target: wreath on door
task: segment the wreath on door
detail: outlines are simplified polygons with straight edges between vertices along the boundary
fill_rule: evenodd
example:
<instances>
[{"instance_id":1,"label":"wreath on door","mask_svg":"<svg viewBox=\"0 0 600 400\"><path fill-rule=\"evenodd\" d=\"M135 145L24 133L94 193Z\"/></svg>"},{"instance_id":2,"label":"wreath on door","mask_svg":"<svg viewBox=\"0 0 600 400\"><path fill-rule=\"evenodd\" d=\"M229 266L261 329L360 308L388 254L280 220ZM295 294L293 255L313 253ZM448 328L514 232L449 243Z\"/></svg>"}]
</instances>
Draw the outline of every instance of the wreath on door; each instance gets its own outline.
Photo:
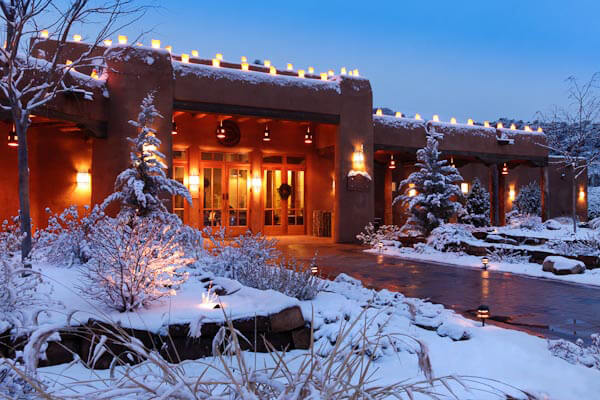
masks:
<instances>
[{"instance_id":1,"label":"wreath on door","mask_svg":"<svg viewBox=\"0 0 600 400\"><path fill-rule=\"evenodd\" d=\"M280 185L278 189L277 189L281 199L283 200L287 200L291 194L292 192L292 187L286 183L284 183Z\"/></svg>"}]
</instances>

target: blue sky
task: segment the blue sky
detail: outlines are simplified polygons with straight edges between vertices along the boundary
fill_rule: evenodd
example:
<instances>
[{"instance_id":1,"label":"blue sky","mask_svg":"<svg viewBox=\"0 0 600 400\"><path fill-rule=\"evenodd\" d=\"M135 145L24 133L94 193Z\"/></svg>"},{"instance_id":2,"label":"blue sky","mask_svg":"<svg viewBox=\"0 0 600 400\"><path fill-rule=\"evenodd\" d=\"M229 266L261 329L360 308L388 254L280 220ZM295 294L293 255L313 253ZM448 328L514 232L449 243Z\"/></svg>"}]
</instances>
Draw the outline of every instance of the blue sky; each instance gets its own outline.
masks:
<instances>
[{"instance_id":1,"label":"blue sky","mask_svg":"<svg viewBox=\"0 0 600 400\"><path fill-rule=\"evenodd\" d=\"M565 104L565 80L570 74L584 80L600 68L600 2L585 0L558 1L554 0L406 1L226 1L167 0L126 33L134 36L142 30L153 29L143 40L160 39L164 45L171 44L177 53L198 49L202 57L212 57L219 51L229 60L237 61L243 55L251 59L269 59L278 67L291 62L298 68L312 65L319 71L343 67L358 68L362 76L370 79L374 94L374 104L409 113L419 112L427 117L437 112L444 121L454 116L462 120L471 117L480 120L507 117L531 119L537 110L546 110L553 104Z\"/></svg>"}]
</instances>

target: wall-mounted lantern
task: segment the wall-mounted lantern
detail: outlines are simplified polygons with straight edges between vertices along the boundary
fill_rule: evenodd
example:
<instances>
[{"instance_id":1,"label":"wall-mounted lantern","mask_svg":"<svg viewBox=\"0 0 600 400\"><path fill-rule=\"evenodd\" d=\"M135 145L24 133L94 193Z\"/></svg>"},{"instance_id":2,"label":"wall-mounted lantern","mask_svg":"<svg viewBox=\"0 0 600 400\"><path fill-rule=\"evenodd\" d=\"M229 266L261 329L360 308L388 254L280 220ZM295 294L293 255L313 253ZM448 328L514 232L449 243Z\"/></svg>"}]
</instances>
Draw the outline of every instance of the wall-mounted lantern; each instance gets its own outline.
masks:
<instances>
[{"instance_id":1,"label":"wall-mounted lantern","mask_svg":"<svg viewBox=\"0 0 600 400\"><path fill-rule=\"evenodd\" d=\"M216 131L216 135L217 139L225 139L226 137L226 130L223 125L223 121L221 119L217 127Z\"/></svg>"},{"instance_id":2,"label":"wall-mounted lantern","mask_svg":"<svg viewBox=\"0 0 600 400\"><path fill-rule=\"evenodd\" d=\"M161 41L156 39L152 39L151 42L151 47L155 49L160 49L161 45Z\"/></svg>"},{"instance_id":3,"label":"wall-mounted lantern","mask_svg":"<svg viewBox=\"0 0 600 400\"><path fill-rule=\"evenodd\" d=\"M254 193L259 193L262 187L262 181L260 177L260 176L257 175L252 178L252 189Z\"/></svg>"},{"instance_id":4,"label":"wall-mounted lantern","mask_svg":"<svg viewBox=\"0 0 600 400\"><path fill-rule=\"evenodd\" d=\"M191 50L191 53L192 57L199 57L199 53L198 50Z\"/></svg>"},{"instance_id":5,"label":"wall-mounted lantern","mask_svg":"<svg viewBox=\"0 0 600 400\"><path fill-rule=\"evenodd\" d=\"M271 141L271 137L270 132L268 125L265 125L265 129L263 135L263 141L266 142L267 142Z\"/></svg>"},{"instance_id":6,"label":"wall-mounted lantern","mask_svg":"<svg viewBox=\"0 0 600 400\"><path fill-rule=\"evenodd\" d=\"M299 70L298 71L298 77L301 78L305 78L305 71L301 69Z\"/></svg>"},{"instance_id":7,"label":"wall-mounted lantern","mask_svg":"<svg viewBox=\"0 0 600 400\"><path fill-rule=\"evenodd\" d=\"M490 128L490 124L489 121L484 121L484 127L486 128Z\"/></svg>"},{"instance_id":8,"label":"wall-mounted lantern","mask_svg":"<svg viewBox=\"0 0 600 400\"><path fill-rule=\"evenodd\" d=\"M457 124L457 121L455 117L452 117L450 121L451 124Z\"/></svg>"},{"instance_id":9,"label":"wall-mounted lantern","mask_svg":"<svg viewBox=\"0 0 600 400\"><path fill-rule=\"evenodd\" d=\"M390 168L388 169L395 169L396 167L396 162L395 162L393 154L391 156L390 162L388 167Z\"/></svg>"},{"instance_id":10,"label":"wall-mounted lantern","mask_svg":"<svg viewBox=\"0 0 600 400\"><path fill-rule=\"evenodd\" d=\"M269 60L264 60L264 67L269 68L271 67L271 61Z\"/></svg>"},{"instance_id":11,"label":"wall-mounted lantern","mask_svg":"<svg viewBox=\"0 0 600 400\"><path fill-rule=\"evenodd\" d=\"M49 31L47 30L42 30L40 33L40 37L44 39L50 38L49 37Z\"/></svg>"},{"instance_id":12,"label":"wall-mounted lantern","mask_svg":"<svg viewBox=\"0 0 600 400\"><path fill-rule=\"evenodd\" d=\"M473 126L474 124L474 123L473 119L469 118L467 122L468 125Z\"/></svg>"},{"instance_id":13,"label":"wall-mounted lantern","mask_svg":"<svg viewBox=\"0 0 600 400\"><path fill-rule=\"evenodd\" d=\"M509 199L510 201L514 201L516 197L516 193L515 188L512 184L509 189Z\"/></svg>"},{"instance_id":14,"label":"wall-mounted lantern","mask_svg":"<svg viewBox=\"0 0 600 400\"><path fill-rule=\"evenodd\" d=\"M269 74L273 75L277 75L277 70L275 66L271 65L269 68Z\"/></svg>"},{"instance_id":15,"label":"wall-mounted lantern","mask_svg":"<svg viewBox=\"0 0 600 400\"><path fill-rule=\"evenodd\" d=\"M487 270L487 267L489 263L489 258L487 256L483 256L481 260L482 264L482 269Z\"/></svg>"},{"instance_id":16,"label":"wall-mounted lantern","mask_svg":"<svg viewBox=\"0 0 600 400\"><path fill-rule=\"evenodd\" d=\"M103 42L106 47L111 47L112 45L112 41L113 43L112 39L105 39L104 42Z\"/></svg>"},{"instance_id":17,"label":"wall-mounted lantern","mask_svg":"<svg viewBox=\"0 0 600 400\"><path fill-rule=\"evenodd\" d=\"M328 76L327 73L321 73L320 76L322 81L326 81L328 80Z\"/></svg>"},{"instance_id":18,"label":"wall-mounted lantern","mask_svg":"<svg viewBox=\"0 0 600 400\"><path fill-rule=\"evenodd\" d=\"M11 147L18 147L18 136L16 132L16 128L14 122L11 127L11 129L8 134L8 146Z\"/></svg>"},{"instance_id":19,"label":"wall-mounted lantern","mask_svg":"<svg viewBox=\"0 0 600 400\"><path fill-rule=\"evenodd\" d=\"M439 117L440 116L436 114L434 115L433 115L432 119L434 122L438 122L440 121Z\"/></svg>"},{"instance_id":20,"label":"wall-mounted lantern","mask_svg":"<svg viewBox=\"0 0 600 400\"><path fill-rule=\"evenodd\" d=\"M188 181L189 187L191 191L196 193L199 191L200 181L200 177L197 175L191 175L188 177Z\"/></svg>"},{"instance_id":21,"label":"wall-mounted lantern","mask_svg":"<svg viewBox=\"0 0 600 400\"><path fill-rule=\"evenodd\" d=\"M585 193L585 191L583 187L580 187L579 194L579 199L580 201L584 201L586 196Z\"/></svg>"},{"instance_id":22,"label":"wall-mounted lantern","mask_svg":"<svg viewBox=\"0 0 600 400\"><path fill-rule=\"evenodd\" d=\"M364 148L362 144L353 152L352 157L352 169L356 171L364 171L365 169L365 165Z\"/></svg>"},{"instance_id":23,"label":"wall-mounted lantern","mask_svg":"<svg viewBox=\"0 0 600 400\"><path fill-rule=\"evenodd\" d=\"M218 67L216 68L220 67L220 60L216 58L215 58L213 59L212 60L212 66L214 67Z\"/></svg>"},{"instance_id":24,"label":"wall-mounted lantern","mask_svg":"<svg viewBox=\"0 0 600 400\"><path fill-rule=\"evenodd\" d=\"M501 174L504 175L508 175L509 171L508 173L508 168L506 163L504 163L502 169Z\"/></svg>"},{"instance_id":25,"label":"wall-mounted lantern","mask_svg":"<svg viewBox=\"0 0 600 400\"><path fill-rule=\"evenodd\" d=\"M416 113L414 119L417 120L422 120L422 118L420 114L418 113Z\"/></svg>"},{"instance_id":26,"label":"wall-mounted lantern","mask_svg":"<svg viewBox=\"0 0 600 400\"><path fill-rule=\"evenodd\" d=\"M404 115L400 112L398 110L395 114L395 117L400 118L404 117L402 116Z\"/></svg>"},{"instance_id":27,"label":"wall-mounted lantern","mask_svg":"<svg viewBox=\"0 0 600 400\"><path fill-rule=\"evenodd\" d=\"M73 37L73 41L76 42L80 42L82 40L82 36L78 34L74 34Z\"/></svg>"},{"instance_id":28,"label":"wall-mounted lantern","mask_svg":"<svg viewBox=\"0 0 600 400\"><path fill-rule=\"evenodd\" d=\"M417 192L415 188L413 187L415 186L414 183L409 183L409 187L408 194L409 197L413 197L416 196Z\"/></svg>"},{"instance_id":29,"label":"wall-mounted lantern","mask_svg":"<svg viewBox=\"0 0 600 400\"><path fill-rule=\"evenodd\" d=\"M178 131L177 130L177 125L174 119L172 119L172 132L171 130L172 135L177 135Z\"/></svg>"},{"instance_id":30,"label":"wall-mounted lantern","mask_svg":"<svg viewBox=\"0 0 600 400\"><path fill-rule=\"evenodd\" d=\"M90 188L91 180L91 174L88 172L78 172L76 175L76 180L77 188L80 189L88 189Z\"/></svg>"},{"instance_id":31,"label":"wall-mounted lantern","mask_svg":"<svg viewBox=\"0 0 600 400\"><path fill-rule=\"evenodd\" d=\"M310 126L308 126L305 134L304 143L307 144L312 144L313 142L313 135L310 129Z\"/></svg>"},{"instance_id":32,"label":"wall-mounted lantern","mask_svg":"<svg viewBox=\"0 0 600 400\"><path fill-rule=\"evenodd\" d=\"M181 62L184 63L189 63L189 55L185 53L182 53L181 56Z\"/></svg>"}]
</instances>

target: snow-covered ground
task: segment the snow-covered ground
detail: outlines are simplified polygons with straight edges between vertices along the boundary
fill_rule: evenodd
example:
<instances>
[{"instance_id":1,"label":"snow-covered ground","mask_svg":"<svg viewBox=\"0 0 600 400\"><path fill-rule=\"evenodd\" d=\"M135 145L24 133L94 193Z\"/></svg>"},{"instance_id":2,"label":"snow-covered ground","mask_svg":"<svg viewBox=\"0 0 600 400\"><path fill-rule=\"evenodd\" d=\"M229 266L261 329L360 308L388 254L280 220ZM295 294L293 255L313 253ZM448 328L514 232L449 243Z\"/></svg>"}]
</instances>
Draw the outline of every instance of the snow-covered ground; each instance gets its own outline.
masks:
<instances>
[{"instance_id":1,"label":"snow-covered ground","mask_svg":"<svg viewBox=\"0 0 600 400\"><path fill-rule=\"evenodd\" d=\"M372 378L381 385L404 380L411 383L425 379L418 366L416 352L418 344L402 335L407 335L421 341L427 348L435 377L455 376L472 389L468 391L456 383L449 383L459 399L499 399L498 392L486 392L489 385L518 398L526 398L514 388L526 391L542 399L595 399L600 391L600 371L569 363L552 355L549 351L545 340L520 332L489 326L482 327L480 323L467 319L443 307L384 290L377 292L364 288L353 278L343 277L332 283L313 300L300 302L306 319L314 315L315 349L326 354L343 321L365 318L358 328L372 332L379 329L389 338L389 345L381 349L374 364L377 369ZM114 388L105 386L110 379L110 371L92 371L76 364L40 368L39 372L57 396L90 393L99 390L105 394ZM214 358L186 362L185 369L187 377L196 377L209 365L217 365L220 361ZM155 320L166 311L167 304L171 302L170 313L179 313L174 306L178 300L174 298L162 305L138 313L140 318ZM275 362L269 355L244 352L249 365L271 365ZM296 300L266 293L273 306L280 307L280 301L297 304ZM177 295L182 298L194 298L196 291L192 284ZM293 358L305 355L304 351L294 350L283 356L294 366ZM242 302L229 305L234 314L239 307L244 313L247 306L256 306L256 301L249 305ZM82 302L73 297L65 298L69 308L82 306ZM469 340L455 341L441 334L450 336L467 335ZM438 383L436 390L444 394L442 398L451 398L446 389ZM64 271L58 276L59 268L51 273L62 280L72 271ZM437 331L418 328L415 323L439 327ZM218 373L214 370L202 379L217 378ZM125 367L117 367L116 376L124 372ZM57 295L68 293L64 290L57 290ZM135 395L124 396L120 398L136 398ZM258 299L261 293L251 292Z\"/></svg>"}]
</instances>

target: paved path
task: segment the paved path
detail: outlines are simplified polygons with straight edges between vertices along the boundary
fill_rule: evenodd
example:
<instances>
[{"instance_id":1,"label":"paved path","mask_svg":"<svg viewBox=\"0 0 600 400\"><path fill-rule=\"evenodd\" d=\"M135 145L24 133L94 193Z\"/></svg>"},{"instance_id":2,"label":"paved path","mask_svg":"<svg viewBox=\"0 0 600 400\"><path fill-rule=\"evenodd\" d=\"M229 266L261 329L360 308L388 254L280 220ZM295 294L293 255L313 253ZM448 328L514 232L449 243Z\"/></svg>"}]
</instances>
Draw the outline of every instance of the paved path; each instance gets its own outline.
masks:
<instances>
[{"instance_id":1,"label":"paved path","mask_svg":"<svg viewBox=\"0 0 600 400\"><path fill-rule=\"evenodd\" d=\"M318 250L317 262L322 274L333 277L343 272L359 279L367 286L379 289L384 288L400 292L409 297L428 298L433 302L442 304L467 316L481 304L487 304L494 316L511 317L510 324L505 326L550 338L563 337L571 340L580 337L588 342L590 333L600 332L600 288L505 273L438 265L432 263L407 261L391 257L364 253L362 246L333 244L328 240L303 236L279 237L280 247L286 254L308 262Z\"/></svg>"}]
</instances>

